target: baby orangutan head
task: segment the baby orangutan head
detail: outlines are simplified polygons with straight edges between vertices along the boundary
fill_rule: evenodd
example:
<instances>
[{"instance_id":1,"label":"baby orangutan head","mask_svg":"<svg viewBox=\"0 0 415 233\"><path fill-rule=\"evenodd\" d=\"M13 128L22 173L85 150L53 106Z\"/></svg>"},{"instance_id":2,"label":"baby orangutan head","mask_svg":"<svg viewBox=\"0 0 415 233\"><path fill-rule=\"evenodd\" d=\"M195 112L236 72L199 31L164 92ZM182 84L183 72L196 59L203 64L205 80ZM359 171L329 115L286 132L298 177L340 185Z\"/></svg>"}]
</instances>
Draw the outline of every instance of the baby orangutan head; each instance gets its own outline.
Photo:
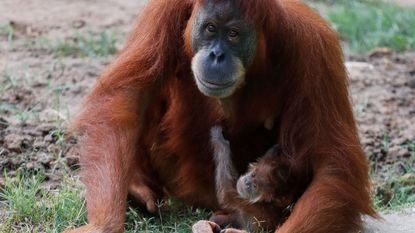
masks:
<instances>
[{"instance_id":1,"label":"baby orangutan head","mask_svg":"<svg viewBox=\"0 0 415 233\"><path fill-rule=\"evenodd\" d=\"M252 203L263 202L275 202L275 204L282 206L290 204L294 198L290 191L290 185L293 181L293 177L290 173L290 164L288 159L284 154L283 156L278 146L274 146L262 157L255 163L251 163L249 166L248 172L240 177L237 182L237 192L242 198L246 199Z\"/></svg>"}]
</instances>

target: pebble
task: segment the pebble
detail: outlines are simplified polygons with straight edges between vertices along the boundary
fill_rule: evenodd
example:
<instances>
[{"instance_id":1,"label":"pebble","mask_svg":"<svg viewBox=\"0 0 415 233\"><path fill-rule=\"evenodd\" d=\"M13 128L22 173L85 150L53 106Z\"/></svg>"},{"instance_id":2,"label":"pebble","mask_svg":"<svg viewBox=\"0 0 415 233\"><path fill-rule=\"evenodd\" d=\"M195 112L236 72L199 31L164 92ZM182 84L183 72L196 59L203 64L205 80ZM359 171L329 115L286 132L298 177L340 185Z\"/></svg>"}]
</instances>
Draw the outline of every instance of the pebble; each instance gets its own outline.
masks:
<instances>
[{"instance_id":1,"label":"pebble","mask_svg":"<svg viewBox=\"0 0 415 233\"><path fill-rule=\"evenodd\" d=\"M5 147L12 151L19 152L21 152L21 148L23 143L24 137L16 134L8 134L10 135L6 135L4 140L5 142Z\"/></svg>"},{"instance_id":2,"label":"pebble","mask_svg":"<svg viewBox=\"0 0 415 233\"><path fill-rule=\"evenodd\" d=\"M370 58L379 58L392 55L393 53L393 52L390 48L386 48L382 47L384 48L376 48L371 51L369 55Z\"/></svg>"},{"instance_id":3,"label":"pebble","mask_svg":"<svg viewBox=\"0 0 415 233\"><path fill-rule=\"evenodd\" d=\"M404 184L407 185L415 185L415 173L408 173L404 175L403 174L402 179Z\"/></svg>"}]
</instances>

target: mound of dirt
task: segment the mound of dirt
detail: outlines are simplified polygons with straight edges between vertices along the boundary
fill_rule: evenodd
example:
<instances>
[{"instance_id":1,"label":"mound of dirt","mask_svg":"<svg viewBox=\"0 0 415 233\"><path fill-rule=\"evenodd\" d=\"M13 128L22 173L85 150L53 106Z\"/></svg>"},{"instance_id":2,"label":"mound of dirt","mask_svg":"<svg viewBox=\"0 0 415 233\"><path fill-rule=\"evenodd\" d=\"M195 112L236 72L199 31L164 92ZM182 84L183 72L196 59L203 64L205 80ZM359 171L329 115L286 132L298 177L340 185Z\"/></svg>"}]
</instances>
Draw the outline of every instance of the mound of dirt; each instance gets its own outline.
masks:
<instances>
[{"instance_id":1,"label":"mound of dirt","mask_svg":"<svg viewBox=\"0 0 415 233\"><path fill-rule=\"evenodd\" d=\"M349 70L350 76L350 88L362 142L371 162L373 172L377 174L380 178L384 178L392 173L399 175L404 175L414 167L415 153L415 69L415 53L410 53L400 54L379 52L379 50L373 52L370 56L364 57L351 57L351 61L346 64Z\"/></svg>"}]
</instances>

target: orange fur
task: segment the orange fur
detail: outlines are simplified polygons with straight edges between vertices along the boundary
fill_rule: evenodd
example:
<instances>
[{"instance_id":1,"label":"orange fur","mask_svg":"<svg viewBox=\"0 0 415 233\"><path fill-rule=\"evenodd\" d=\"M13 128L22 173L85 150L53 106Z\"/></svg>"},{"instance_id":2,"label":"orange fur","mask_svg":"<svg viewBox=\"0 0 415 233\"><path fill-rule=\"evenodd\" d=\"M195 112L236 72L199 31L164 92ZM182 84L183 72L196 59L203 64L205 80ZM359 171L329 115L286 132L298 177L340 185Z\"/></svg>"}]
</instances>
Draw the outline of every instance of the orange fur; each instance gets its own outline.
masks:
<instances>
[{"instance_id":1,"label":"orange fur","mask_svg":"<svg viewBox=\"0 0 415 233\"><path fill-rule=\"evenodd\" d=\"M361 223L360 214L375 215L369 196L368 165L359 141L347 89L347 78L340 46L337 37L322 19L302 3L292 0L266 0L256 1L236 0L249 21L255 25L260 36L256 62L247 71L245 86L222 104L201 94L194 83L190 68L189 34L185 33L189 18L198 11L196 5L208 0L154 0L149 2L139 19L138 24L126 46L115 61L103 74L84 105L84 109L72 128L83 135L81 142L82 154L81 162L83 180L85 184L89 224L86 229L104 229L98 232L123 232L123 227L127 193L131 183L162 186L167 194L182 199L188 203L218 209L214 186L214 168L209 141L209 129L220 121L226 129L234 154L239 156L233 161L239 172L243 172L249 162L254 161L256 156L263 154L272 145L279 143L291 157L293 169L310 171L312 180L308 188L300 198L288 220L278 229L279 233L305 233L348 232L358 229ZM274 116L274 127L270 130L264 128L264 121ZM89 232L81 229L73 232Z\"/></svg>"}]
</instances>

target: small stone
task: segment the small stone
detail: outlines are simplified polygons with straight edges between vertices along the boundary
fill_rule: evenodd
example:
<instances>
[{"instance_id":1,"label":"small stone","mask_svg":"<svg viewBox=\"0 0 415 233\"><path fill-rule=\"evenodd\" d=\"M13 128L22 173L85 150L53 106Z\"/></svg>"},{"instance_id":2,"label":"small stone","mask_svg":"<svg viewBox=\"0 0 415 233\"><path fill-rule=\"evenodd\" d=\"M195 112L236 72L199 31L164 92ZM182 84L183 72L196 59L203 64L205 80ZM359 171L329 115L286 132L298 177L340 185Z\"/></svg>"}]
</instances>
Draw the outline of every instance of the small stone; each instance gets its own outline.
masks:
<instances>
[{"instance_id":1,"label":"small stone","mask_svg":"<svg viewBox=\"0 0 415 233\"><path fill-rule=\"evenodd\" d=\"M404 184L407 185L415 185L415 173L408 173L406 174L401 177Z\"/></svg>"},{"instance_id":2,"label":"small stone","mask_svg":"<svg viewBox=\"0 0 415 233\"><path fill-rule=\"evenodd\" d=\"M58 154L60 151L61 150L60 147L54 144L50 144L47 148L47 151L50 153L54 154Z\"/></svg>"},{"instance_id":3,"label":"small stone","mask_svg":"<svg viewBox=\"0 0 415 233\"><path fill-rule=\"evenodd\" d=\"M347 61L345 64L346 67L349 72L350 73L354 74L356 72L360 72L370 70L374 70L374 66L370 63L365 62Z\"/></svg>"},{"instance_id":4,"label":"small stone","mask_svg":"<svg viewBox=\"0 0 415 233\"><path fill-rule=\"evenodd\" d=\"M5 142L5 147L12 151L17 152L21 152L23 142L24 138L24 137L21 136L16 134L10 134L6 136L4 140Z\"/></svg>"},{"instance_id":5,"label":"small stone","mask_svg":"<svg viewBox=\"0 0 415 233\"><path fill-rule=\"evenodd\" d=\"M72 27L76 29L79 29L85 26L86 22L83 20L76 20L72 22Z\"/></svg>"},{"instance_id":6,"label":"small stone","mask_svg":"<svg viewBox=\"0 0 415 233\"><path fill-rule=\"evenodd\" d=\"M369 55L370 58L379 58L392 55L393 53L393 52L390 48L386 48L384 47L382 48L376 48L371 51Z\"/></svg>"},{"instance_id":7,"label":"small stone","mask_svg":"<svg viewBox=\"0 0 415 233\"><path fill-rule=\"evenodd\" d=\"M46 143L47 142L53 142L53 138L51 134L47 134L49 135L46 135L44 139Z\"/></svg>"},{"instance_id":8,"label":"small stone","mask_svg":"<svg viewBox=\"0 0 415 233\"><path fill-rule=\"evenodd\" d=\"M34 168L34 163L32 162L28 162L26 165L26 169L31 170Z\"/></svg>"}]
</instances>

